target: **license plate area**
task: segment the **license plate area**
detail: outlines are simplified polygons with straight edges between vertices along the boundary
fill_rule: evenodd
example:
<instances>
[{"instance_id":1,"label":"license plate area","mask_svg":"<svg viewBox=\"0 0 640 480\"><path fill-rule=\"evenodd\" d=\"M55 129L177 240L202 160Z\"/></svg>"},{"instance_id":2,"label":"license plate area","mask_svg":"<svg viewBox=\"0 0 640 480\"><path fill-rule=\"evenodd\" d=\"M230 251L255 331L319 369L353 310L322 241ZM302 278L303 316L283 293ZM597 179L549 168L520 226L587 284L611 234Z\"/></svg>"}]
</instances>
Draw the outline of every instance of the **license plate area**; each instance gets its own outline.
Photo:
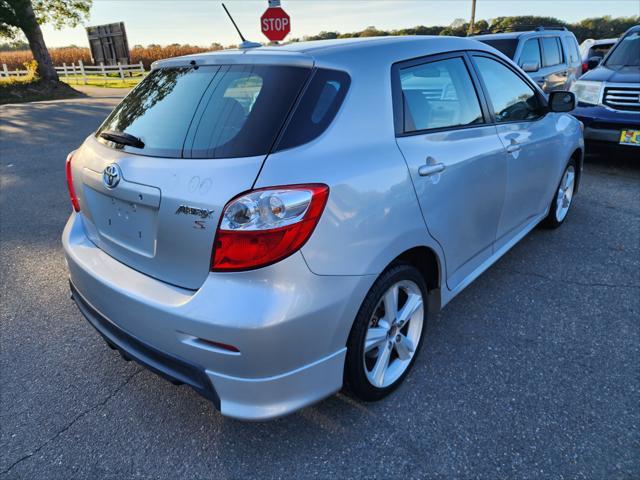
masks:
<instances>
[{"instance_id":1,"label":"license plate area","mask_svg":"<svg viewBox=\"0 0 640 480\"><path fill-rule=\"evenodd\" d=\"M623 145L629 145L640 146L640 130L622 130L620 136L619 143Z\"/></svg>"},{"instance_id":2,"label":"license plate area","mask_svg":"<svg viewBox=\"0 0 640 480\"><path fill-rule=\"evenodd\" d=\"M157 209L117 198L92 190L88 189L89 202L92 206L92 213L94 224L102 238L122 247L148 257L154 257L157 229Z\"/></svg>"}]
</instances>

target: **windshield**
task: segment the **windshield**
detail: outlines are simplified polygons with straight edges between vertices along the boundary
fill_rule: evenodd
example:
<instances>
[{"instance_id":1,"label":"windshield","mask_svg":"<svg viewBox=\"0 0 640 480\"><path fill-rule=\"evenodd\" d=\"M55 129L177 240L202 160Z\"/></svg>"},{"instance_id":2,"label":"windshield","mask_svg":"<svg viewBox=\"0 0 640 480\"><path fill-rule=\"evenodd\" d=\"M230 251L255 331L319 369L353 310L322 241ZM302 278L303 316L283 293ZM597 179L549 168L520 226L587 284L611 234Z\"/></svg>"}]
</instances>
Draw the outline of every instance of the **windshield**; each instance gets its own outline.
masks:
<instances>
[{"instance_id":1,"label":"windshield","mask_svg":"<svg viewBox=\"0 0 640 480\"><path fill-rule=\"evenodd\" d=\"M158 69L151 72L115 109L96 133L98 140L111 147L134 153L151 156L198 158L248 157L268 153L297 96L309 75L311 69L298 67L266 65L225 65ZM109 135L105 132L130 135L140 140L142 146L134 146L135 142L123 144L116 141L123 136Z\"/></svg>"},{"instance_id":2,"label":"windshield","mask_svg":"<svg viewBox=\"0 0 640 480\"><path fill-rule=\"evenodd\" d=\"M511 59L515 58L514 57L515 53L518 43L518 39L501 39L485 40L478 38L482 42L489 45L498 50L505 55Z\"/></svg>"},{"instance_id":3,"label":"windshield","mask_svg":"<svg viewBox=\"0 0 640 480\"><path fill-rule=\"evenodd\" d=\"M636 31L628 34L615 46L606 60L605 65L608 66L640 66L640 31Z\"/></svg>"}]
</instances>

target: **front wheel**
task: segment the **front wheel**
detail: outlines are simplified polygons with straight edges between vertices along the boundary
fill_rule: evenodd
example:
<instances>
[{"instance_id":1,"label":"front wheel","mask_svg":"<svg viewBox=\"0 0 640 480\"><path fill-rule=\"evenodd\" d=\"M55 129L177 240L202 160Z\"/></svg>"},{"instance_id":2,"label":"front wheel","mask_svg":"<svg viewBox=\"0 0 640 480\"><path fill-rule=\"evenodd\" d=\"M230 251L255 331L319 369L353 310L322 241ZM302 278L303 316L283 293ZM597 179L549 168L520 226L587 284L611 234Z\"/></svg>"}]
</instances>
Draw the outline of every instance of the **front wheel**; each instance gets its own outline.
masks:
<instances>
[{"instance_id":1,"label":"front wheel","mask_svg":"<svg viewBox=\"0 0 640 480\"><path fill-rule=\"evenodd\" d=\"M400 264L385 271L374 284L364 301L354 323L347 344L347 354L345 366L345 382L348 389L358 398L365 401L372 401L380 399L392 392L400 384L411 368L421 345L426 323L426 287L423 277L415 267L407 264Z\"/></svg>"},{"instance_id":2,"label":"front wheel","mask_svg":"<svg viewBox=\"0 0 640 480\"><path fill-rule=\"evenodd\" d=\"M574 159L571 159L564 172L559 185L553 197L548 215L542 222L542 226L549 228L557 228L563 223L568 213L572 203L575 188L576 174L576 163Z\"/></svg>"}]
</instances>

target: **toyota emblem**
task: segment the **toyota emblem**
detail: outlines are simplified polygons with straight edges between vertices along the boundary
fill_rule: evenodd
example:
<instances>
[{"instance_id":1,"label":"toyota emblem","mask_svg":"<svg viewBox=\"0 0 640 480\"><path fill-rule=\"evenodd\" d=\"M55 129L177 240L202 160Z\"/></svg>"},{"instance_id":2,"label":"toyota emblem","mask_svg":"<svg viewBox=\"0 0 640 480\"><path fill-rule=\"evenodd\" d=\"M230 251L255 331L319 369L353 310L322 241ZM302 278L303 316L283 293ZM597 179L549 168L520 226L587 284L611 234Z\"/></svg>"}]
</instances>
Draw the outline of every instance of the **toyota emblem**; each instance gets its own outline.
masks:
<instances>
[{"instance_id":1,"label":"toyota emblem","mask_svg":"<svg viewBox=\"0 0 640 480\"><path fill-rule=\"evenodd\" d=\"M120 181L122 175L119 166L114 163L107 166L103 171L103 183L107 188L112 189L116 187Z\"/></svg>"}]
</instances>

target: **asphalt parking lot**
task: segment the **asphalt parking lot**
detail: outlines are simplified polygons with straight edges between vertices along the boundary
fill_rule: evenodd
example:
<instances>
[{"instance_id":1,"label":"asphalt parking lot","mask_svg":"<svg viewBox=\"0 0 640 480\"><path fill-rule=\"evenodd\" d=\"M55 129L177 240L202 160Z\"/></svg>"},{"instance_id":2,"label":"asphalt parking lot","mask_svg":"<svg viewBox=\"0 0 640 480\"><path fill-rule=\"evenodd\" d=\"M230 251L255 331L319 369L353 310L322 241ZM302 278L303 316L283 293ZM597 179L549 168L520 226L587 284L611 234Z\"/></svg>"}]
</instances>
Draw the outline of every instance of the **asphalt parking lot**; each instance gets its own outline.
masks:
<instances>
[{"instance_id":1,"label":"asphalt parking lot","mask_svg":"<svg viewBox=\"0 0 640 480\"><path fill-rule=\"evenodd\" d=\"M92 479L97 478L407 478L640 479L640 157L619 158L614 153L588 157L581 189L566 224L557 231L535 230L452 302L438 317L430 319L427 341L407 382L393 395L376 404L359 404L341 393L284 419L262 423L243 423L222 417L203 399L186 387L176 387L131 362L127 363L107 347L70 301L60 236L70 209L64 174L64 159L106 116L118 99L106 97L0 107L0 271L1 275L0 376L0 478Z\"/></svg>"}]
</instances>

